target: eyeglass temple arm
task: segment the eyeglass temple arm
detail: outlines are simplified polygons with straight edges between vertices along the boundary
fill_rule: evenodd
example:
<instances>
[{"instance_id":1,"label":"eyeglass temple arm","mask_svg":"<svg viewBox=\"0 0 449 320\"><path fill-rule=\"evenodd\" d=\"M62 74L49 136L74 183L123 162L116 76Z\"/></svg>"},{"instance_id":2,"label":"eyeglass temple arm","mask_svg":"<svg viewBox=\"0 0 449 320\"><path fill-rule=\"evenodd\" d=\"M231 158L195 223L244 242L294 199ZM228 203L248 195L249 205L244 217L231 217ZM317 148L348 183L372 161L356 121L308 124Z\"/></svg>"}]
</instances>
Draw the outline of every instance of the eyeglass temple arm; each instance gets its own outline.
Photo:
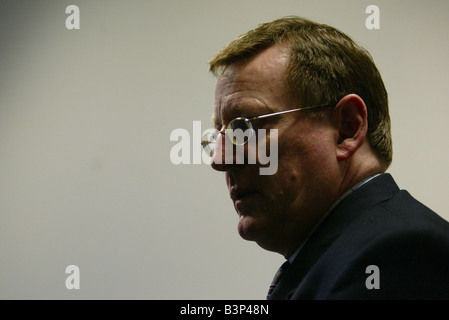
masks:
<instances>
[{"instance_id":1,"label":"eyeglass temple arm","mask_svg":"<svg viewBox=\"0 0 449 320\"><path fill-rule=\"evenodd\" d=\"M258 116L248 119L250 121L266 118L268 117L280 115L292 112L300 111L315 108L322 107L335 106L332 104L321 104L323 105L318 105L307 107L293 109L287 110L282 111Z\"/></svg>"}]
</instances>

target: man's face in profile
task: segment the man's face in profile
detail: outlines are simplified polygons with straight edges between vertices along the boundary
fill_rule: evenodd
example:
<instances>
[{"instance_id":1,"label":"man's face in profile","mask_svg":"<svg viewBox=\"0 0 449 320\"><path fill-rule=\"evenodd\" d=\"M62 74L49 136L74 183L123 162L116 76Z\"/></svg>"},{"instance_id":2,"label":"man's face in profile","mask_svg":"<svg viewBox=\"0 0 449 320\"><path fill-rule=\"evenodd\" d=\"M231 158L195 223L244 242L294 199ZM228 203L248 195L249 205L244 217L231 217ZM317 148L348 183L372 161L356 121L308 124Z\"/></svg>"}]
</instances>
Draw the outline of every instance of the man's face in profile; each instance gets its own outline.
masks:
<instances>
[{"instance_id":1,"label":"man's face in profile","mask_svg":"<svg viewBox=\"0 0 449 320\"><path fill-rule=\"evenodd\" d=\"M278 171L272 175L260 175L258 164L226 164L224 159L217 159L225 152L217 152L212 160L212 168L221 171L225 171L226 181L235 209L239 215L238 230L240 235L245 239L255 241L263 248L288 255L296 248L284 246L290 243L297 245L304 239L320 216L331 204L335 195L332 173L338 171L335 162L335 143L338 138L329 120L315 120L307 119L302 111L264 120L257 124L257 129L278 129ZM264 50L247 61L233 64L226 68L217 82L214 112L214 117L221 128L237 117L251 117L305 106L299 106L296 98L287 90L285 85L287 68L289 59L289 47L277 45ZM217 137L217 149L223 150L225 143L223 134Z\"/></svg>"}]
</instances>

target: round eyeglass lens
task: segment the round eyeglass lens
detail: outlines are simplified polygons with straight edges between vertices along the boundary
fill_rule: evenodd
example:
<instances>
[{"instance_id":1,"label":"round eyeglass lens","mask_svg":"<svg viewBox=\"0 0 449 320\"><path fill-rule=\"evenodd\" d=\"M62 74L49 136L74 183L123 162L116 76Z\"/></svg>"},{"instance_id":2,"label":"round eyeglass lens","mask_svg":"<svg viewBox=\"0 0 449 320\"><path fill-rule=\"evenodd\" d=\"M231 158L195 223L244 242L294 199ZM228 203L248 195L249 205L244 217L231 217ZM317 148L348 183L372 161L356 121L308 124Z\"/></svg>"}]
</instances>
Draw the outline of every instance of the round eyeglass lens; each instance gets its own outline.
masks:
<instances>
[{"instance_id":1,"label":"round eyeglass lens","mask_svg":"<svg viewBox=\"0 0 449 320\"><path fill-rule=\"evenodd\" d=\"M233 144L238 145L242 145L246 144L252 135L254 135L254 131L251 123L248 119L239 117L231 121L228 126L226 133L229 137Z\"/></svg>"}]
</instances>

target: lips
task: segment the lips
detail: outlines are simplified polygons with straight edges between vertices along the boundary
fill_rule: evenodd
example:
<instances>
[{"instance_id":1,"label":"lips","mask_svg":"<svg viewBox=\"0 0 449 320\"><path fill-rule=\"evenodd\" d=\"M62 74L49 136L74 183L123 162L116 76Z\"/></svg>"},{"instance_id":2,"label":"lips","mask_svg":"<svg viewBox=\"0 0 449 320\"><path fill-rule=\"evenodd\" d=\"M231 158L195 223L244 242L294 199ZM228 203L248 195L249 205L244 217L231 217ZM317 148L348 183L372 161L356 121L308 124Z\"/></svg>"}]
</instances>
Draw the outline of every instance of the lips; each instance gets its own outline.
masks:
<instances>
[{"instance_id":1,"label":"lips","mask_svg":"<svg viewBox=\"0 0 449 320\"><path fill-rule=\"evenodd\" d=\"M257 192L247 189L239 188L235 186L233 186L230 191L230 195L231 199L235 202L239 200L244 200L257 193Z\"/></svg>"}]
</instances>

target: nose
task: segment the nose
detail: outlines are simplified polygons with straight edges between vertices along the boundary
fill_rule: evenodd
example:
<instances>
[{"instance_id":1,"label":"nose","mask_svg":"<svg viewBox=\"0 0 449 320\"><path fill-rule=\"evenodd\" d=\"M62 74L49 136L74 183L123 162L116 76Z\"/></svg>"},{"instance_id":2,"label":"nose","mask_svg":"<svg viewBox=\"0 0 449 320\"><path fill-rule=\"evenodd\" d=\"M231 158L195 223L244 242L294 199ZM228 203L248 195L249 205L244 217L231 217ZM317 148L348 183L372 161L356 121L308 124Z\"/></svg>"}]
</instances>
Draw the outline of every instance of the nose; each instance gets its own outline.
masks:
<instances>
[{"instance_id":1,"label":"nose","mask_svg":"<svg viewBox=\"0 0 449 320\"><path fill-rule=\"evenodd\" d=\"M214 170L221 171L228 171L236 162L234 148L235 150L233 143L228 140L224 132L220 132L217 137L213 156L211 160L211 165Z\"/></svg>"},{"instance_id":2,"label":"nose","mask_svg":"<svg viewBox=\"0 0 449 320\"><path fill-rule=\"evenodd\" d=\"M225 144L226 135L221 132L220 131L216 139L214 153L211 160L211 165L214 170L221 171L225 171L229 170L230 166L231 165L226 163L226 142Z\"/></svg>"}]
</instances>

